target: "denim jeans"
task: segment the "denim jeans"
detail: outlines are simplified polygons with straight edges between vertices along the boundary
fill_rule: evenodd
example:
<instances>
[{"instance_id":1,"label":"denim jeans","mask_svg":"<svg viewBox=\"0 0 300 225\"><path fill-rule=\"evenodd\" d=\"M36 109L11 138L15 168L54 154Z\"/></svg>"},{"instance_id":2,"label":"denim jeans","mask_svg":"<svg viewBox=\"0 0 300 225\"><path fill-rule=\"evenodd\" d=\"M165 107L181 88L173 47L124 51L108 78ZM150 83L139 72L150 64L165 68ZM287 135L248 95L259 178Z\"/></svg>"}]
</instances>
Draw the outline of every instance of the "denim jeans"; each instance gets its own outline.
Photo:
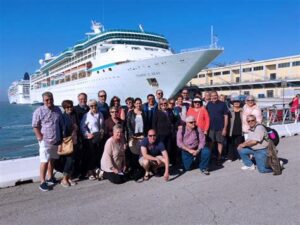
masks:
<instances>
[{"instance_id":1,"label":"denim jeans","mask_svg":"<svg viewBox=\"0 0 300 225\"><path fill-rule=\"evenodd\" d=\"M240 150L239 151L240 156L243 161L244 164L249 167L253 165L253 162L250 160L249 155L249 154L253 154L255 158L257 168L259 172L263 173L267 173L272 172L272 169L268 168L266 168L267 150L266 148L257 150L253 150L250 148L242 148L244 149Z\"/></svg>"},{"instance_id":2,"label":"denim jeans","mask_svg":"<svg viewBox=\"0 0 300 225\"><path fill-rule=\"evenodd\" d=\"M209 148L205 146L204 148L200 150L200 152L196 157L196 162L198 159L199 163L199 169L202 171L208 169L209 162L210 160L211 152ZM182 155L182 159L183 165L185 170L190 170L191 168L191 166L194 160L194 156L186 151L185 151L181 149Z\"/></svg>"}]
</instances>

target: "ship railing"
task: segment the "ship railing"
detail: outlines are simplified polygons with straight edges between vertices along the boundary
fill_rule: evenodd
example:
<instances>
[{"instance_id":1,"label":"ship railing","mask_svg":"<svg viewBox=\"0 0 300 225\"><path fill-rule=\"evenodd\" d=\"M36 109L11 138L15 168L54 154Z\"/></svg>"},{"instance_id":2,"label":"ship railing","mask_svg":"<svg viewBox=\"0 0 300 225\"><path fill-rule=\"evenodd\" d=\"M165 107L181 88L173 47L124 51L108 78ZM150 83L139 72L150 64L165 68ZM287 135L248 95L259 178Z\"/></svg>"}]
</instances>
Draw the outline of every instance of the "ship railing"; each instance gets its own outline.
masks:
<instances>
[{"instance_id":1,"label":"ship railing","mask_svg":"<svg viewBox=\"0 0 300 225\"><path fill-rule=\"evenodd\" d=\"M283 124L298 123L300 122L300 108L296 109L292 112L291 108L286 104L275 104L270 107L268 107L262 108L262 110L263 118L267 126L279 124Z\"/></svg>"},{"instance_id":2,"label":"ship railing","mask_svg":"<svg viewBox=\"0 0 300 225\"><path fill-rule=\"evenodd\" d=\"M180 53L195 51L201 50L214 49L221 50L225 49L217 46L213 46L211 45L209 46L202 46L191 48L184 49L180 50Z\"/></svg>"}]
</instances>

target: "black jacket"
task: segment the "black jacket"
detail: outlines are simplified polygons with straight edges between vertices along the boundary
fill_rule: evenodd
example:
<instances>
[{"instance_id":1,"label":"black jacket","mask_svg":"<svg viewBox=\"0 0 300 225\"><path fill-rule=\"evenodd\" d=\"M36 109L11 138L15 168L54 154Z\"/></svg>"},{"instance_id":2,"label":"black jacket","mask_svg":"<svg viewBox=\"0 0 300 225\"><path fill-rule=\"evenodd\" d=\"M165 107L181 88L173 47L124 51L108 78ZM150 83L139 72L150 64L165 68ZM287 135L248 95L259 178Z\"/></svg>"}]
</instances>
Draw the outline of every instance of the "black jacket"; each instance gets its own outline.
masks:
<instances>
[{"instance_id":1,"label":"black jacket","mask_svg":"<svg viewBox=\"0 0 300 225\"><path fill-rule=\"evenodd\" d=\"M134 110L130 110L132 111L128 112L126 122L127 129L128 135L127 133L128 138L131 138L135 133L135 124L136 112L135 114ZM147 135L146 118L145 114L142 110L143 126L143 135L145 136Z\"/></svg>"}]
</instances>

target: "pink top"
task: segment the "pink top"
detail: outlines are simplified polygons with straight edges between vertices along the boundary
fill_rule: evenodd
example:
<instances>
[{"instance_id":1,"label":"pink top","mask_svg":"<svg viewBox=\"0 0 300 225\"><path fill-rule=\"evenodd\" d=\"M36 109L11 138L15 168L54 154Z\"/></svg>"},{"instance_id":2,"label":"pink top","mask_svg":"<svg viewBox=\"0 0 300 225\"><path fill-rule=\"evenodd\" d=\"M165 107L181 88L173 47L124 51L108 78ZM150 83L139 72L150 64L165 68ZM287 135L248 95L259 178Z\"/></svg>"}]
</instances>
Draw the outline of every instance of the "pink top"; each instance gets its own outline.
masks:
<instances>
[{"instance_id":1,"label":"pink top","mask_svg":"<svg viewBox=\"0 0 300 225\"><path fill-rule=\"evenodd\" d=\"M257 123L261 124L262 122L262 114L261 110L256 104L251 107L249 107L246 103L243 108L242 125L242 129L244 133L248 133L250 128L246 120L248 115L254 115L256 117Z\"/></svg>"}]
</instances>

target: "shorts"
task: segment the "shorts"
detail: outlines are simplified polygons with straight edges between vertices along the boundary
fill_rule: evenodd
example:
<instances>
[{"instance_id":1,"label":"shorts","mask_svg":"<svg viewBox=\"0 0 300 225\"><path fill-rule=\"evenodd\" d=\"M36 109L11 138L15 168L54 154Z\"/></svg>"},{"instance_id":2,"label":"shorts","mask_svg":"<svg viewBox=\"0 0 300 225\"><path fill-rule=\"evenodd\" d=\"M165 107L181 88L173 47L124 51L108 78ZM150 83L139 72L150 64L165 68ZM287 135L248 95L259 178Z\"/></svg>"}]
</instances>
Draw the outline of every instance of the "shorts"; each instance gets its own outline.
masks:
<instances>
[{"instance_id":1,"label":"shorts","mask_svg":"<svg viewBox=\"0 0 300 225\"><path fill-rule=\"evenodd\" d=\"M209 141L212 142L217 142L223 144L225 142L225 138L222 134L222 131L218 131L210 130L209 133Z\"/></svg>"},{"instance_id":2,"label":"shorts","mask_svg":"<svg viewBox=\"0 0 300 225\"><path fill-rule=\"evenodd\" d=\"M139 163L143 168L143 163L144 157L143 156L139 158ZM161 161L163 162L163 156L159 155L154 157L157 158ZM151 160L150 162L150 166L154 166L157 165L156 162Z\"/></svg>"},{"instance_id":3,"label":"shorts","mask_svg":"<svg viewBox=\"0 0 300 225\"><path fill-rule=\"evenodd\" d=\"M59 157L58 153L57 155L58 146L47 143L43 140L41 141L39 141L39 154L40 162L43 163L49 162L50 159L58 159Z\"/></svg>"}]
</instances>

